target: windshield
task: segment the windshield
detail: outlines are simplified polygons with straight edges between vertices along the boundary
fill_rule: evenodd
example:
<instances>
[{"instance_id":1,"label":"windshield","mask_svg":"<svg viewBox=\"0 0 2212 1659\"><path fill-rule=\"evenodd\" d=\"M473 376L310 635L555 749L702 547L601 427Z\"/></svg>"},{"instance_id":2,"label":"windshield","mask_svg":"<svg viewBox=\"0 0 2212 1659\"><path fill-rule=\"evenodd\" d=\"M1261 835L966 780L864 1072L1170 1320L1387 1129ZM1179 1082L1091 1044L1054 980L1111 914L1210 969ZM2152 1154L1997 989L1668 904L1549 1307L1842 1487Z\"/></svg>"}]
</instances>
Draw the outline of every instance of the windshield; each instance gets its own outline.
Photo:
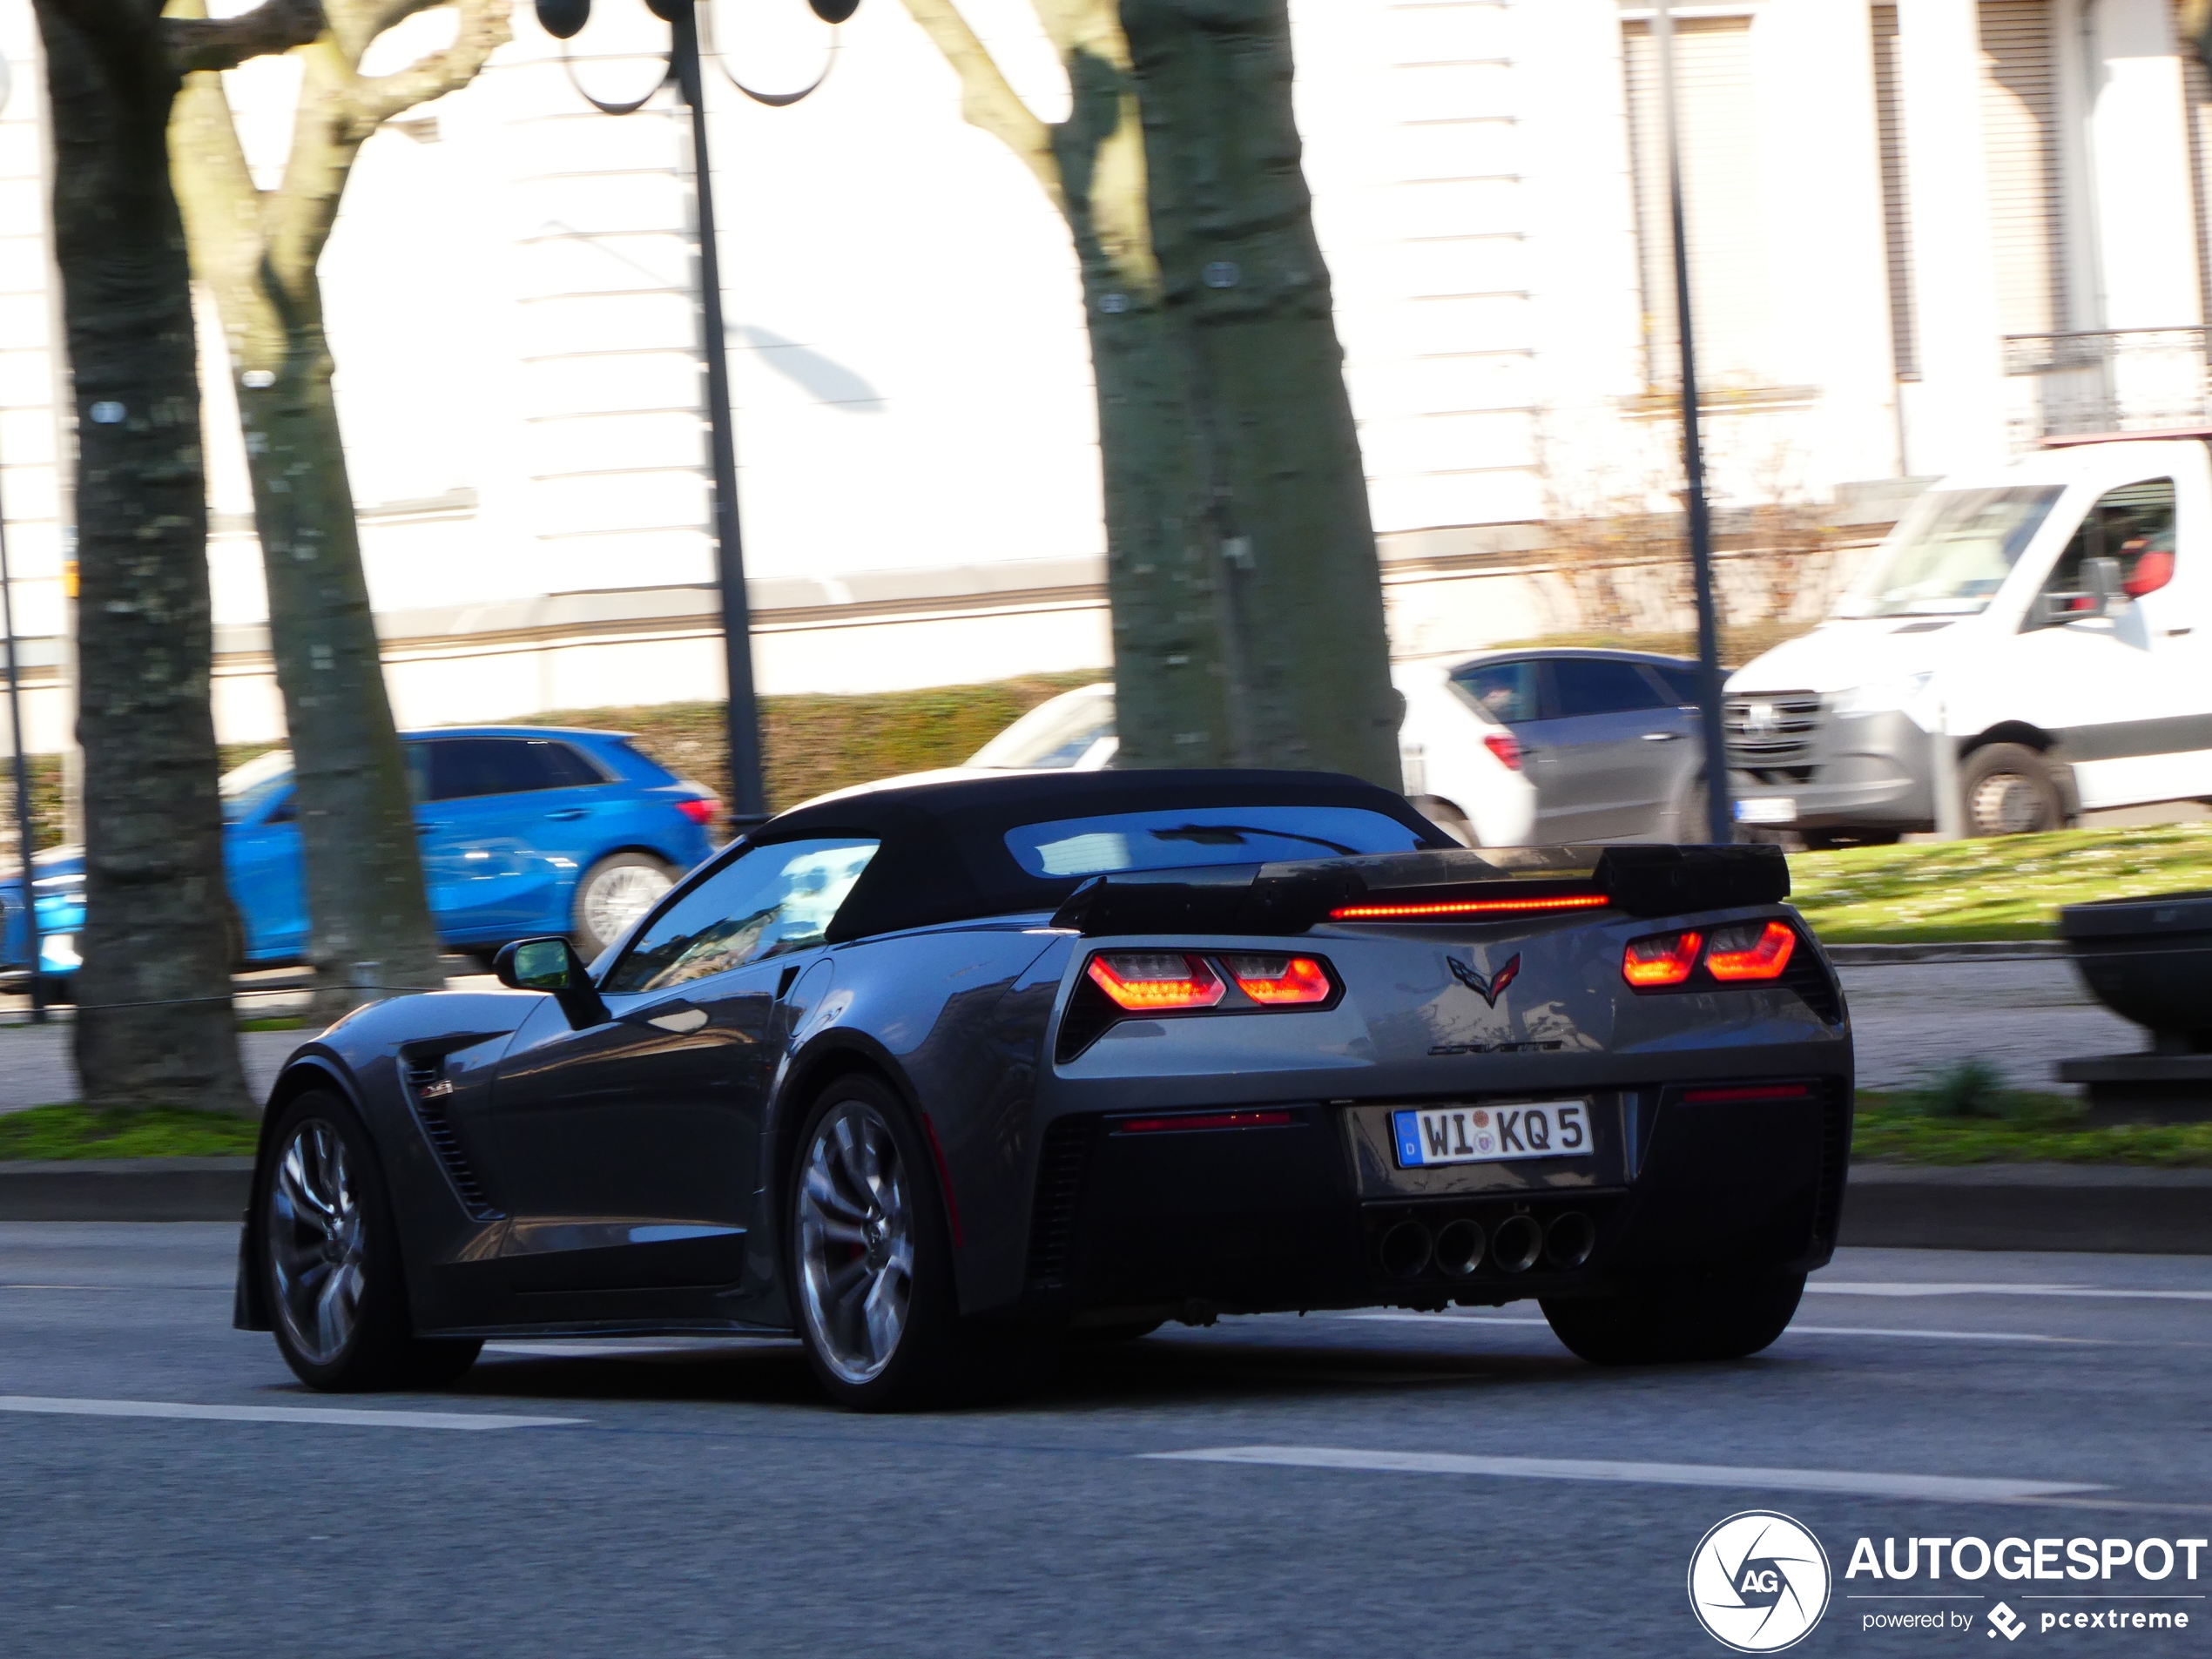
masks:
<instances>
[{"instance_id":1,"label":"windshield","mask_svg":"<svg viewBox=\"0 0 2212 1659\"><path fill-rule=\"evenodd\" d=\"M224 774L219 786L225 823L240 823L255 817L273 798L289 789L293 774L293 755L288 750L278 749L263 753Z\"/></svg>"},{"instance_id":2,"label":"windshield","mask_svg":"<svg viewBox=\"0 0 2212 1659\"><path fill-rule=\"evenodd\" d=\"M1989 603L2064 490L2061 485L1931 491L1916 502L1836 613L1842 617L1877 617L1913 615L1962 615L1980 612Z\"/></svg>"},{"instance_id":3,"label":"windshield","mask_svg":"<svg viewBox=\"0 0 2212 1659\"><path fill-rule=\"evenodd\" d=\"M1379 813L1342 806L1230 806L1109 814L1023 826L1005 833L1008 847L1028 874L1049 878L1212 865L1240 865L1417 850L1422 845L1415 830Z\"/></svg>"}]
</instances>

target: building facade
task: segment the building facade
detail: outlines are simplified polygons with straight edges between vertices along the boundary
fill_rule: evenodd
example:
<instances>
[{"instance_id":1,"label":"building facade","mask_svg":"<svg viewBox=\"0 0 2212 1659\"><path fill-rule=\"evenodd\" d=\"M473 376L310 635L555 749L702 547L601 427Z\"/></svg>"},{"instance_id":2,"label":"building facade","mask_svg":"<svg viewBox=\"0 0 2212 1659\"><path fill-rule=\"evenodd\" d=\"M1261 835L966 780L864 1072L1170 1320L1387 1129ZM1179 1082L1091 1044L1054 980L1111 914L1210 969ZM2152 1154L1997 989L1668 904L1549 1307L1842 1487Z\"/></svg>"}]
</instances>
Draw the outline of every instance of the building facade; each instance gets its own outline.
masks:
<instances>
[{"instance_id":1,"label":"building facade","mask_svg":"<svg viewBox=\"0 0 2212 1659\"><path fill-rule=\"evenodd\" d=\"M1672 9L1694 319L1716 505L1834 502L1857 485L1991 463L2054 431L2203 421L2212 94L2177 44L2172 0L1739 0ZM686 125L664 93L621 120L590 107L649 87L657 25L636 0L601 0L590 27L564 48L518 6L515 38L471 86L380 132L363 150L323 270L365 554L401 717L415 724L719 695ZM1080 296L1065 228L1018 161L961 118L954 76L895 0L873 0L835 37L791 3L708 8L719 37L708 82L759 682L766 691L879 690L1107 664L1096 430ZM1665 510L1675 499L1678 374L1656 18L1622 0L1293 0L1300 119L1401 655L1462 650L1575 622L1573 597L1543 557L1560 523ZM67 407L54 332L40 75L28 0L0 0L0 36L17 89L0 118L0 474L42 748L63 740ZM250 506L219 331L204 318L221 730L233 739L280 731ZM1026 0L963 0L962 9L1032 107L1053 119L1068 92ZM227 77L250 161L273 183L286 146L297 66L277 59ZM434 11L395 29L363 68L398 68L451 27ZM813 97L774 108L740 91L802 86L829 67Z\"/></svg>"}]
</instances>

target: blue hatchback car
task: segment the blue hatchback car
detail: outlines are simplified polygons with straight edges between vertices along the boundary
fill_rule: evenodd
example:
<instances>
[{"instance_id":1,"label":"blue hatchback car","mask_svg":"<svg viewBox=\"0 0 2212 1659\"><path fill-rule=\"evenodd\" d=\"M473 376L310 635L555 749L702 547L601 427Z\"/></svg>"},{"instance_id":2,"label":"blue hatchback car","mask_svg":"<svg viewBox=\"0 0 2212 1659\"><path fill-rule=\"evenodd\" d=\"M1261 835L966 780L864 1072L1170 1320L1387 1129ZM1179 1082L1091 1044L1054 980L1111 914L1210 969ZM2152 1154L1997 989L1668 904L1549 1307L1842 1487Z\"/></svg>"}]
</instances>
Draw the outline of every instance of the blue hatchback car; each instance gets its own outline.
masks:
<instances>
[{"instance_id":1,"label":"blue hatchback car","mask_svg":"<svg viewBox=\"0 0 2212 1659\"><path fill-rule=\"evenodd\" d=\"M523 935L567 933L587 960L595 956L712 849L706 829L719 805L708 791L664 769L621 733L533 726L479 726L403 732L429 903L445 946L481 954ZM308 922L289 752L273 751L237 767L222 779L226 870L239 935L235 946L242 963L266 964L297 960L307 948ZM84 919L82 849L65 846L38 854L32 864L44 974L68 975L80 966L76 941ZM0 881L6 969L20 974L29 965L20 879Z\"/></svg>"}]
</instances>

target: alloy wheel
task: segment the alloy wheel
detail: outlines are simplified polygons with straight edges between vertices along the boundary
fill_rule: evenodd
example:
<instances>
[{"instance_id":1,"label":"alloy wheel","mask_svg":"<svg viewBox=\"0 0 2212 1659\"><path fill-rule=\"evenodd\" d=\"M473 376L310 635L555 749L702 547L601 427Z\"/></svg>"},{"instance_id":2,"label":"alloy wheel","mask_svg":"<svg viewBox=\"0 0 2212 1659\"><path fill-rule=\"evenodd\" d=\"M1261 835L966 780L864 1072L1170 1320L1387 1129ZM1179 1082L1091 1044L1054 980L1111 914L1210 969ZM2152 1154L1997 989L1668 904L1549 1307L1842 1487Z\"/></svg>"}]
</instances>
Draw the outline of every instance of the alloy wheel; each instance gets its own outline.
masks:
<instances>
[{"instance_id":1,"label":"alloy wheel","mask_svg":"<svg viewBox=\"0 0 2212 1659\"><path fill-rule=\"evenodd\" d=\"M637 864L619 864L593 876L583 897L580 907L584 925L595 940L610 942L620 938L674 886L672 880L661 871Z\"/></svg>"},{"instance_id":2,"label":"alloy wheel","mask_svg":"<svg viewBox=\"0 0 2212 1659\"><path fill-rule=\"evenodd\" d=\"M2000 772L1981 779L1973 790L1969 808L1974 831L1984 835L2016 834L2050 827L2043 823L2043 800L2033 780L2018 773Z\"/></svg>"},{"instance_id":3,"label":"alloy wheel","mask_svg":"<svg viewBox=\"0 0 2212 1659\"><path fill-rule=\"evenodd\" d=\"M891 1362L907 1325L913 1294L914 1217L896 1143L879 1110L856 1099L839 1103L819 1123L805 1156L798 1205L801 1312L819 1357L841 1380L856 1385L870 1382Z\"/></svg>"},{"instance_id":4,"label":"alloy wheel","mask_svg":"<svg viewBox=\"0 0 2212 1659\"><path fill-rule=\"evenodd\" d=\"M332 1123L310 1117L300 1123L275 1166L266 1224L278 1312L292 1341L307 1359L316 1365L329 1365L343 1352L358 1325L367 1280L363 1217L343 1139Z\"/></svg>"}]
</instances>

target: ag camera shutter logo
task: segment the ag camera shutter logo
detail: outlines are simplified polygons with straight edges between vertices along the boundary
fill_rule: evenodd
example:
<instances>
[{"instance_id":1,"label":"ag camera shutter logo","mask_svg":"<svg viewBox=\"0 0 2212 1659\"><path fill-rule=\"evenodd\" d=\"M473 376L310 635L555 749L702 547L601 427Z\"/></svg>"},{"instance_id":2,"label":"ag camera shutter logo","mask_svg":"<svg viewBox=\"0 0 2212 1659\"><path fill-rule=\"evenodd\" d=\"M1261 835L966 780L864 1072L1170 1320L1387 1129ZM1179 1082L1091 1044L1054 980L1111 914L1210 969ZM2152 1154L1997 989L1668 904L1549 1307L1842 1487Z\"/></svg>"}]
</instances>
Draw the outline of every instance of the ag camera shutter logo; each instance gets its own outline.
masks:
<instances>
[{"instance_id":1,"label":"ag camera shutter logo","mask_svg":"<svg viewBox=\"0 0 2212 1659\"><path fill-rule=\"evenodd\" d=\"M1832 1574L1824 1549L1811 1532L1791 1518L1776 1512L1754 1510L1731 1515L1708 1531L1694 1551L1689 1574L1689 1595L1694 1614L1709 1634L1732 1650L1753 1654L1774 1653L1795 1645L1816 1627L1830 1600Z\"/></svg>"}]
</instances>

